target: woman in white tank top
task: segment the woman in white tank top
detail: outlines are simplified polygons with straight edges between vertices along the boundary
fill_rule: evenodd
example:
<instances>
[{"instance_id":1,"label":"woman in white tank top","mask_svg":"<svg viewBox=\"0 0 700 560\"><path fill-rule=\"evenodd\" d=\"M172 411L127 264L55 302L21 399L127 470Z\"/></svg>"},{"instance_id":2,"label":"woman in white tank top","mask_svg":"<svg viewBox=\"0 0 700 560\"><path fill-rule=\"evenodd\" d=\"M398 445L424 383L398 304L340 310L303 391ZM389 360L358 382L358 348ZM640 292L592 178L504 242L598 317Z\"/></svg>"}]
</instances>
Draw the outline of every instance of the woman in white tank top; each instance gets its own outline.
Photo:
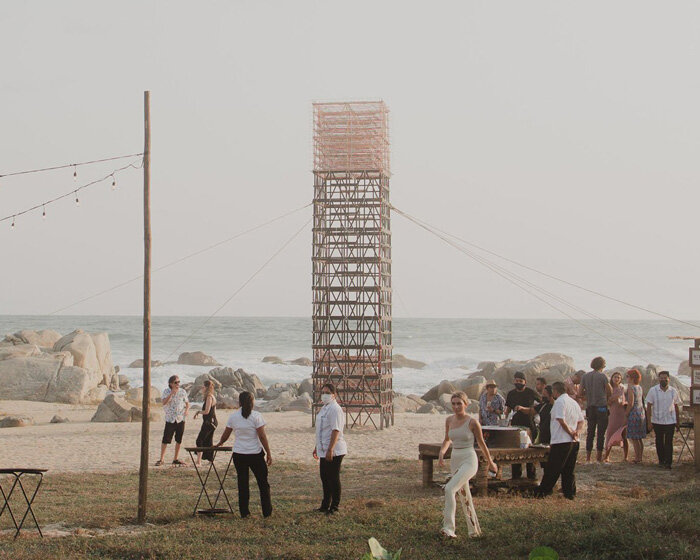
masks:
<instances>
[{"instance_id":1,"label":"woman in white tank top","mask_svg":"<svg viewBox=\"0 0 700 560\"><path fill-rule=\"evenodd\" d=\"M444 467L444 455L452 443L450 466L452 477L445 487L445 505L443 513L443 524L441 534L450 538L456 538L455 530L456 496L463 489L467 499L463 504L468 527L468 533L470 537L481 536L481 531L469 487L469 480L478 472L478 458L474 449L475 439L488 463L488 470L496 473L497 467L493 461L484 440L481 426L478 421L472 418L465 412L469 401L467 396L462 390L452 394L451 402L454 413L446 419L445 428L445 437L439 453L439 465Z\"/></svg>"}]
</instances>

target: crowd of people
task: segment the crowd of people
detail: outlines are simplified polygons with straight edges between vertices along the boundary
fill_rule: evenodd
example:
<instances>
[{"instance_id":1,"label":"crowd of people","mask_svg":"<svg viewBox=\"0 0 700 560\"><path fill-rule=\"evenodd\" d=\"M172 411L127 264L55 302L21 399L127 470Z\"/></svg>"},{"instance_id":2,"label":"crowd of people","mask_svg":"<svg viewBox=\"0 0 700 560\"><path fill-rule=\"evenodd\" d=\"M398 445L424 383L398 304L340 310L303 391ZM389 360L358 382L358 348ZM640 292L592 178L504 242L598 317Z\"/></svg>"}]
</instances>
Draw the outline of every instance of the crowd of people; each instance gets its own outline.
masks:
<instances>
[{"instance_id":1,"label":"crowd of people","mask_svg":"<svg viewBox=\"0 0 700 560\"><path fill-rule=\"evenodd\" d=\"M479 447L491 473L499 471L484 440L482 426L514 426L526 431L535 445L549 446L548 460L542 464L543 475L534 493L539 499L551 495L559 478L564 497L573 500L576 495L575 469L579 453L580 439L586 425L586 461L591 462L594 445L597 463L609 463L613 447L623 447L623 462L628 460L629 440L634 450L633 463L642 463L644 439L654 431L659 466L671 470L673 458L673 435L679 424L679 406L682 402L678 390L669 384L670 376L668 370L658 373L658 384L652 387L644 400L640 371L633 369L626 372L627 388L623 384L622 372L614 372L609 378L604 372L607 363L601 356L592 359L590 372L578 371L565 380L548 384L545 378L537 378L534 389L527 387L527 377L521 372L514 373L513 388L503 397L495 380L488 381L479 399L479 420L468 414L469 398L460 390L451 395L452 414L445 419L445 436L439 452L439 465L444 465L446 451L451 447L450 467L451 477L446 485L441 535L455 539L455 519L458 496L463 496L469 536L479 536L481 531L468 484L480 467L475 445ZM239 396L239 407L230 415L216 447L223 445L234 434L233 461L237 474L240 516L249 517L249 470L253 473L259 488L263 517L271 516L273 510L268 474L272 456L262 414L254 409L255 396L245 390ZM318 462L323 497L317 511L330 515L337 513L341 497L341 466L348 449L343 434L345 416L332 383L325 383L321 389L322 406L316 416L316 437L312 455ZM160 458L155 465L163 465L167 447L175 437L174 465L182 465L179 456L185 421L190 405L187 393L180 386L179 378L172 375L162 396L165 424ZM194 416L202 415L202 424L196 447L212 448L214 432L217 426L215 389L212 381L205 381L202 388L203 406ZM203 460L213 460L213 449L207 449L197 455L197 465ZM536 464L528 462L525 475L534 481L537 477ZM522 464L512 464L513 479L522 478Z\"/></svg>"}]
</instances>

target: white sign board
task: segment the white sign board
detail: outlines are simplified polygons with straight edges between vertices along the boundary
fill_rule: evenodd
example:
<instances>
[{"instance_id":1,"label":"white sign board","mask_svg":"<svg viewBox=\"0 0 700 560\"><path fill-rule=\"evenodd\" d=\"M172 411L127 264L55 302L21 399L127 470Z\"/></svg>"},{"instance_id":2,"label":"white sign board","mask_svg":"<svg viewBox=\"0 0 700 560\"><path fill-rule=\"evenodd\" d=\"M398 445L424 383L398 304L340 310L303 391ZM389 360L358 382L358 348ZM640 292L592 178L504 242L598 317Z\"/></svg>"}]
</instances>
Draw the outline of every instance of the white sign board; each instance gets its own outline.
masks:
<instances>
[{"instance_id":1,"label":"white sign board","mask_svg":"<svg viewBox=\"0 0 700 560\"><path fill-rule=\"evenodd\" d=\"M700 349L691 349L690 352L690 365L693 366L699 366L700 368Z\"/></svg>"}]
</instances>

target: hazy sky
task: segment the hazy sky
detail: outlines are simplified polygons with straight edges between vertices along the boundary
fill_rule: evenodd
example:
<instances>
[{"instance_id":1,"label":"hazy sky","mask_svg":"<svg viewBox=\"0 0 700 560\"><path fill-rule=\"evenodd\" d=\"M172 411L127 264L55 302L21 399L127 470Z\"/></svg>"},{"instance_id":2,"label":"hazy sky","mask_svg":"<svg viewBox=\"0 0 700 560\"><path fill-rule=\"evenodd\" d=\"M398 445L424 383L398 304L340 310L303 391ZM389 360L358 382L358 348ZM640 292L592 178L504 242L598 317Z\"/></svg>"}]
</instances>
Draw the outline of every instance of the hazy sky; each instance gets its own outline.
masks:
<instances>
[{"instance_id":1,"label":"hazy sky","mask_svg":"<svg viewBox=\"0 0 700 560\"><path fill-rule=\"evenodd\" d=\"M696 285L700 270L694 244L698 232L700 128L700 5L696 2L459 1L425 2L255 1L204 2L3 2L0 6L0 112L0 173L143 151L143 90L152 91L152 198L154 266L168 262L312 201L312 101L383 99L389 105L392 147L391 199L396 206L465 239L549 273L674 316L700 317ZM106 183L81 192L79 208L70 198L34 213L0 225L0 314L45 314L142 273L142 174L134 170L120 174L116 192ZM396 214L392 217L395 315L449 317L561 317L558 313ZM153 314L210 314L232 294L311 216L309 209L153 276ZM227 315L309 315L311 311L311 233L309 227L221 312ZM120 162L80 168L75 183L71 170L0 180L0 219L115 170ZM141 310L141 284L135 283L72 308L69 314L138 314ZM643 314L542 280L528 272L528 277L598 315L613 318L648 318Z\"/></svg>"}]
</instances>

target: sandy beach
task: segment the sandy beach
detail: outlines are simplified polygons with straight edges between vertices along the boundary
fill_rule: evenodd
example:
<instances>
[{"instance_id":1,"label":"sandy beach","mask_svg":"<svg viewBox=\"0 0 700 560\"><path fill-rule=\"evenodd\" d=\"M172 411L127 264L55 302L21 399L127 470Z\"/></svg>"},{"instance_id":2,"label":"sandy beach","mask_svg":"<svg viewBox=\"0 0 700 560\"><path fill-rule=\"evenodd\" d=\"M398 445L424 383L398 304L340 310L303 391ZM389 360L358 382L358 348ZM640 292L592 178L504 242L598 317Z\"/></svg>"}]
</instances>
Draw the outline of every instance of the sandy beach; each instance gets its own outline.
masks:
<instances>
[{"instance_id":1,"label":"sandy beach","mask_svg":"<svg viewBox=\"0 0 700 560\"><path fill-rule=\"evenodd\" d=\"M97 406L21 401L0 401L0 415L27 415L34 418L35 425L21 428L5 428L0 433L3 449L12 451L4 453L0 461L3 466L28 466L46 468L52 473L67 472L118 472L138 469L139 462L141 423L90 423ZM346 431L346 437L352 459L417 459L418 443L440 441L443 437L444 415L396 414L395 427L380 431L367 427ZM314 432L310 414L299 412L263 413L274 459L296 462L313 463ZM150 456L152 465L158 459L164 421L156 421L151 424L150 439ZM182 446L194 446L201 423L199 418L193 420L190 410ZM230 410L218 411L219 426L214 440L221 434ZM67 417L71 422L51 425L50 420L55 414ZM166 456L168 462L172 460L173 449L171 445ZM182 459L189 459L183 448ZM161 408L155 405L156 412Z\"/></svg>"}]
</instances>

